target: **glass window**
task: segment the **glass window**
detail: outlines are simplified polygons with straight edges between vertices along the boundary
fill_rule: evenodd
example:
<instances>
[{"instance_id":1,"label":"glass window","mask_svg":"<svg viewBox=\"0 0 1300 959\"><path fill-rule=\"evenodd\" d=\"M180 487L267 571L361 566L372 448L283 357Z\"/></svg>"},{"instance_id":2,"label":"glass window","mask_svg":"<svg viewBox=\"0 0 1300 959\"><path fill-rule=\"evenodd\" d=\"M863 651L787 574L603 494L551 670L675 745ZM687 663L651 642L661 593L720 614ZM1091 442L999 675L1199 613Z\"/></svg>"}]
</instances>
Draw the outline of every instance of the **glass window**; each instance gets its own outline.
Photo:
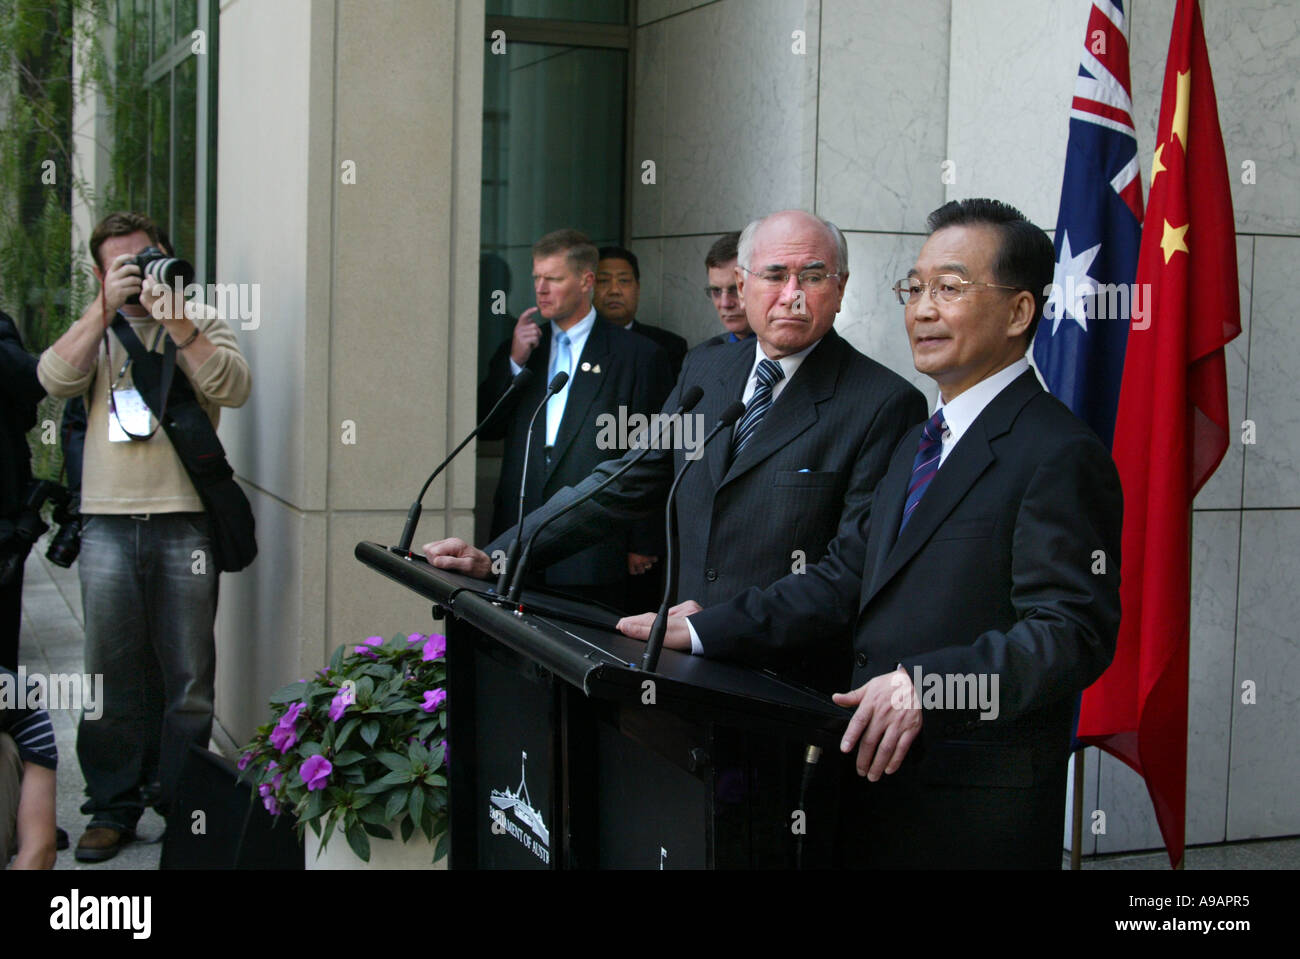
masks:
<instances>
[{"instance_id":1,"label":"glass window","mask_svg":"<svg viewBox=\"0 0 1300 959\"><path fill-rule=\"evenodd\" d=\"M623 218L624 132L627 54L622 50L511 43L506 55L492 55L489 42L485 65L481 233L483 282L507 291L508 317L486 310L480 321L480 353L485 359L511 331L515 317L533 304L531 246L543 234L566 226L581 229L598 245L621 242ZM491 300L490 291L483 294L484 304Z\"/></svg>"},{"instance_id":2,"label":"glass window","mask_svg":"<svg viewBox=\"0 0 1300 959\"><path fill-rule=\"evenodd\" d=\"M487 0L486 11L488 16L503 16L612 24L624 24L628 22L626 0Z\"/></svg>"}]
</instances>

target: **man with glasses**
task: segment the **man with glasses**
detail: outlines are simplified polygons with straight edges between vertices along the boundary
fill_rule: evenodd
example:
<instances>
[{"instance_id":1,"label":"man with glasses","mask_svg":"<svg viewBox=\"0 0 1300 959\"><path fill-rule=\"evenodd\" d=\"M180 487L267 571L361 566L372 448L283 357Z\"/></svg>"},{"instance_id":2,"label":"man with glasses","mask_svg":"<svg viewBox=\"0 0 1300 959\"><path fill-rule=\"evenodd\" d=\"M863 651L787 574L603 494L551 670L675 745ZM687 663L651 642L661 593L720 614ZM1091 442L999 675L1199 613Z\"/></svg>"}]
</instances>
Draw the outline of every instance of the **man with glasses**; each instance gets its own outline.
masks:
<instances>
[{"instance_id":1,"label":"man with glasses","mask_svg":"<svg viewBox=\"0 0 1300 959\"><path fill-rule=\"evenodd\" d=\"M906 435L894 453L865 522L842 529L823 562L764 590L751 589L728 603L699 611L692 605L670 624L665 644L719 658L755 661L789 658L824 647L828 634L852 638L852 692L835 694L835 702L855 710L841 741L845 770L838 846L846 865L876 867L1060 869L1067 760L1073 710L1078 694L1101 674L1113 657L1119 621L1121 488L1111 456L1089 428L1042 389L1024 357L1042 313L1054 266L1053 246L1045 234L1005 203L975 199L949 203L929 216L930 234L908 276L895 285L916 366L939 385L936 413ZM621 622L627 635L646 637L649 616Z\"/></svg>"},{"instance_id":2,"label":"man with glasses","mask_svg":"<svg viewBox=\"0 0 1300 959\"><path fill-rule=\"evenodd\" d=\"M750 223L738 241L739 285L754 338L690 352L665 410L675 410L684 391L699 385L704 395L695 412L706 431L726 406L743 399L748 410L729 435L719 435L684 477L675 505L679 532L678 597L719 603L752 585L764 586L821 558L841 523L854 526L870 511L872 491L901 435L925 416L925 398L905 380L857 351L833 330L849 274L846 241L834 224L801 211L784 211ZM539 535L532 558L539 566L558 562L644 517L661 517L667 490L690 450L656 450L594 498L555 521ZM846 687L852 655L846 640L834 650L817 650L803 661L782 663L783 673L827 692ZM453 538L424 547L433 565L487 577L490 564L487 554ZM524 533L617 470L623 461L611 458L571 489L562 491L525 520ZM487 546L488 551L507 547L509 531Z\"/></svg>"},{"instance_id":3,"label":"man with glasses","mask_svg":"<svg viewBox=\"0 0 1300 959\"><path fill-rule=\"evenodd\" d=\"M708 346L736 342L752 335L747 316L739 295L736 276L738 251L739 231L733 231L718 238L712 245L707 253L705 262L708 280L705 292L717 312L724 331L705 341L701 346Z\"/></svg>"}]
</instances>

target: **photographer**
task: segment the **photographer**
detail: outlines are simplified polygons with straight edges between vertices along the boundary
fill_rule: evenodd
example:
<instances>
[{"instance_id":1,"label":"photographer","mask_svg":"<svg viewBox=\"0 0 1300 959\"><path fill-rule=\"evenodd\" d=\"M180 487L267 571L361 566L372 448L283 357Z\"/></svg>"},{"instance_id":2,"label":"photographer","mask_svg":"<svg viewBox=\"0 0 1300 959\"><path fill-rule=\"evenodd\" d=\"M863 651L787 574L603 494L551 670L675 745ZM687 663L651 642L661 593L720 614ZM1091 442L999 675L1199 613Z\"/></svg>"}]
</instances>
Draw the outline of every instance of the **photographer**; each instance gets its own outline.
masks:
<instances>
[{"instance_id":1,"label":"photographer","mask_svg":"<svg viewBox=\"0 0 1300 959\"><path fill-rule=\"evenodd\" d=\"M87 414L81 496L83 530L79 569L85 618L86 672L104 676L104 712L99 720L80 720L77 749L89 796L81 811L92 817L75 850L78 861L109 860L132 838L144 805L140 788L149 786L152 744L159 744L160 811L165 812L173 799L189 742L206 748L211 732L215 667L214 627L218 577L209 517L180 453L154 415L154 404L174 393L162 387L147 400L135 386L134 365L123 342L144 344L142 349L174 358L174 379L186 382L214 428L222 406L240 407L248 396L252 379L233 332L209 307L187 310L173 291L142 272L136 257L163 244L155 224L137 213L113 213L96 226L88 243L102 291L78 321L39 358L40 383L55 397L83 395ZM161 677L162 696L148 687L152 677ZM124 323L109 329L120 313Z\"/></svg>"},{"instance_id":2,"label":"photographer","mask_svg":"<svg viewBox=\"0 0 1300 959\"><path fill-rule=\"evenodd\" d=\"M19 534L14 525L22 513L31 479L30 456L26 434L35 425L38 405L45 392L37 377L37 360L24 347L15 324L9 316L0 311L0 557L13 554L11 570L0 582L0 667L16 670L18 665L23 569Z\"/></svg>"}]
</instances>

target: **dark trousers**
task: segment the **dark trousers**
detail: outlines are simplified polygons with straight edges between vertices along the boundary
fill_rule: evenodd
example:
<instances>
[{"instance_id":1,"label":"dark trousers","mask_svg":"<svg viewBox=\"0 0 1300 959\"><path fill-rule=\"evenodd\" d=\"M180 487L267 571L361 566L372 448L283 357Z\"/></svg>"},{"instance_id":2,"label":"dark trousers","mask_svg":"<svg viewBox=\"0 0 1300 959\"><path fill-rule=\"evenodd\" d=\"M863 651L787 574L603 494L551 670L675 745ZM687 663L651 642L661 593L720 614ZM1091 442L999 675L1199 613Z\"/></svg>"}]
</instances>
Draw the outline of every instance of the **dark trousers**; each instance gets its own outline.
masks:
<instances>
[{"instance_id":1,"label":"dark trousers","mask_svg":"<svg viewBox=\"0 0 1300 959\"><path fill-rule=\"evenodd\" d=\"M212 725L215 667L214 625L219 574L213 562L207 518L203 513L165 513L143 518L97 514L86 518L79 564L85 620L85 672L103 675L103 708L99 719L81 718L76 746L89 797L81 811L91 816L91 824L133 829L144 808L140 788L160 782L159 809L165 811L175 796L189 743L208 746Z\"/></svg>"}]
</instances>

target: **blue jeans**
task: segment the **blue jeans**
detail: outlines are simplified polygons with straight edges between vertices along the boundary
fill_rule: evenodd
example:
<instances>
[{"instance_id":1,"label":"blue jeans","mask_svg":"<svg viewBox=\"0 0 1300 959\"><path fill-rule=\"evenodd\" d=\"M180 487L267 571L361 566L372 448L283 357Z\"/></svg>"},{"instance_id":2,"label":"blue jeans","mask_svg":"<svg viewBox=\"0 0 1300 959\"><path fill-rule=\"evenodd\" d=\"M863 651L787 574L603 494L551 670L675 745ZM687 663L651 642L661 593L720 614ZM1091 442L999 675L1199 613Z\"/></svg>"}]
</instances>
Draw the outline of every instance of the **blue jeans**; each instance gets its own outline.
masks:
<instances>
[{"instance_id":1,"label":"blue jeans","mask_svg":"<svg viewBox=\"0 0 1300 959\"><path fill-rule=\"evenodd\" d=\"M103 675L103 711L99 719L80 719L76 750L90 796L80 811L91 816L91 824L133 829L145 807L139 789L157 780L162 785L158 806L165 811L173 803L189 744L208 745L212 726L215 666L214 626L219 575L213 561L207 516L202 513L163 513L144 518L102 514L88 516L83 531L79 568L85 621L85 672Z\"/></svg>"}]
</instances>

